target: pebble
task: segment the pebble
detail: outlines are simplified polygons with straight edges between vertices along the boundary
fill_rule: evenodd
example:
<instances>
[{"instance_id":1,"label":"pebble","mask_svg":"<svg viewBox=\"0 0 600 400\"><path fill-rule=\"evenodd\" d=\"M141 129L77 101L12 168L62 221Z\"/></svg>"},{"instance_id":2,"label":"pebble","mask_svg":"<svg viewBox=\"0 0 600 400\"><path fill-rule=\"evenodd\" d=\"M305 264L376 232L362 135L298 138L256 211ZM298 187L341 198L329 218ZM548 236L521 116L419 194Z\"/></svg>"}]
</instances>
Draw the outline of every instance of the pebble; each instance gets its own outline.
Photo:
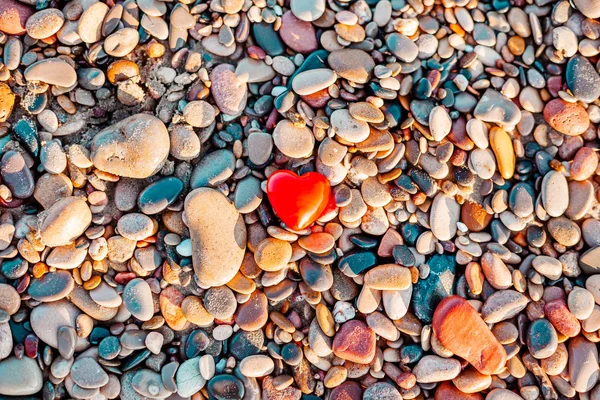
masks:
<instances>
[{"instance_id":1,"label":"pebble","mask_svg":"<svg viewBox=\"0 0 600 400\"><path fill-rule=\"evenodd\" d=\"M595 384L598 378L599 371L598 360L598 353L596 345L592 343L583 337L576 337L569 342L568 349L569 356L568 369L568 375L573 388L580 393L588 392Z\"/></svg>"},{"instance_id":2,"label":"pebble","mask_svg":"<svg viewBox=\"0 0 600 400\"><path fill-rule=\"evenodd\" d=\"M290 7L293 14L299 19L303 21L311 22L316 20L320 18L323 14L325 12L326 6L325 0L309 0L305 1L301 0L291 0L290 3Z\"/></svg>"},{"instance_id":3,"label":"pebble","mask_svg":"<svg viewBox=\"0 0 600 400\"><path fill-rule=\"evenodd\" d=\"M70 64L59 58L48 58L36 62L27 67L24 72L24 76L27 81L40 81L52 85L67 87L73 86L77 81L77 76L75 70Z\"/></svg>"},{"instance_id":4,"label":"pebble","mask_svg":"<svg viewBox=\"0 0 600 400\"><path fill-rule=\"evenodd\" d=\"M552 324L546 319L537 319L530 324L527 331L527 346L532 356L538 359L541 359L549 357L556 351L558 343L558 339L556 331Z\"/></svg>"},{"instance_id":5,"label":"pebble","mask_svg":"<svg viewBox=\"0 0 600 400\"><path fill-rule=\"evenodd\" d=\"M208 102L201 100L196 100L188 103L183 110L183 116L186 122L194 127L199 128L203 128L207 127L212 124L215 118L215 114L214 109Z\"/></svg>"},{"instance_id":6,"label":"pebble","mask_svg":"<svg viewBox=\"0 0 600 400\"><path fill-rule=\"evenodd\" d=\"M337 75L333 70L325 68L310 69L312 70L302 71L293 77L292 86L294 92L301 96L311 95L329 87L337 81Z\"/></svg>"},{"instance_id":7,"label":"pebble","mask_svg":"<svg viewBox=\"0 0 600 400\"><path fill-rule=\"evenodd\" d=\"M240 114L246 106L247 96L247 87L246 83L238 78L235 74L235 70L233 66L226 64L220 64L211 71L210 78L212 85L212 93L216 104L221 112L228 115L235 116Z\"/></svg>"},{"instance_id":8,"label":"pebble","mask_svg":"<svg viewBox=\"0 0 600 400\"><path fill-rule=\"evenodd\" d=\"M367 325L360 321L356 320L352 320L343 324L337 332L334 338L332 346L333 351L336 356L354 363L365 364L370 363L375 356L376 346L376 339L375 334Z\"/></svg>"},{"instance_id":9,"label":"pebble","mask_svg":"<svg viewBox=\"0 0 600 400\"><path fill-rule=\"evenodd\" d=\"M123 303L129 312L136 318L142 321L147 321L151 319L154 314L154 302L152 298L152 294L151 289L147 282L140 278L136 278L128 282L123 291L122 297Z\"/></svg>"},{"instance_id":10,"label":"pebble","mask_svg":"<svg viewBox=\"0 0 600 400\"><path fill-rule=\"evenodd\" d=\"M564 175L557 171L552 171L544 176L541 188L542 202L547 213L553 217L559 217L565 212L569 204L568 189L568 184Z\"/></svg>"},{"instance_id":11,"label":"pebble","mask_svg":"<svg viewBox=\"0 0 600 400\"><path fill-rule=\"evenodd\" d=\"M38 39L44 39L53 35L62 27L64 20L64 15L59 9L49 8L37 12L30 17L27 21L26 27L27 33L31 38Z\"/></svg>"},{"instance_id":12,"label":"pebble","mask_svg":"<svg viewBox=\"0 0 600 400\"><path fill-rule=\"evenodd\" d=\"M19 310L21 303L21 299L18 292L10 285L4 283L0 283L0 309L6 311L10 315L14 314Z\"/></svg>"},{"instance_id":13,"label":"pebble","mask_svg":"<svg viewBox=\"0 0 600 400\"><path fill-rule=\"evenodd\" d=\"M309 128L305 126L298 126L288 120L282 120L276 126L272 136L275 146L285 155L292 158L302 158L310 156L313 150L315 140L313 135Z\"/></svg>"},{"instance_id":14,"label":"pebble","mask_svg":"<svg viewBox=\"0 0 600 400\"><path fill-rule=\"evenodd\" d=\"M238 271L243 259L246 245L246 228L243 220L234 206L218 191L208 188L202 188L193 190L187 197L185 203L185 216L191 233L194 269L199 283L204 287L219 286L229 282ZM221 236L213 235L215 231L222 232Z\"/></svg>"},{"instance_id":15,"label":"pebble","mask_svg":"<svg viewBox=\"0 0 600 400\"><path fill-rule=\"evenodd\" d=\"M101 170L115 175L140 179L151 176L161 168L168 157L170 140L166 127L158 118L145 114L136 114L98 132L93 139L90 156L95 166Z\"/></svg>"},{"instance_id":16,"label":"pebble","mask_svg":"<svg viewBox=\"0 0 600 400\"><path fill-rule=\"evenodd\" d=\"M361 84L368 82L374 69L375 64L371 56L363 50L346 48L331 52L327 58L327 62L337 75L345 79Z\"/></svg>"},{"instance_id":17,"label":"pebble","mask_svg":"<svg viewBox=\"0 0 600 400\"><path fill-rule=\"evenodd\" d=\"M256 355L248 357L241 361L240 366L240 370L244 376L251 377L261 377L269 375L273 371L275 366L273 361L270 357L263 355Z\"/></svg>"},{"instance_id":18,"label":"pebble","mask_svg":"<svg viewBox=\"0 0 600 400\"><path fill-rule=\"evenodd\" d=\"M560 99L554 99L546 104L543 111L543 115L546 122L553 128L559 132L569 136L576 136L585 132L589 126L589 117L586 111L582 106L575 103L570 103Z\"/></svg>"},{"instance_id":19,"label":"pebble","mask_svg":"<svg viewBox=\"0 0 600 400\"><path fill-rule=\"evenodd\" d=\"M11 357L4 360L0 361L0 374L3 378L0 382L0 394L8 396L25 396L35 394L41 390L43 385L43 380L42 373L36 361L28 357L24 357L20 359L15 357Z\"/></svg>"},{"instance_id":20,"label":"pebble","mask_svg":"<svg viewBox=\"0 0 600 400\"><path fill-rule=\"evenodd\" d=\"M446 348L454 354L464 358L482 374L491 374L503 367L507 357L504 349L490 331L472 306L465 300L457 296L449 296L440 302L433 316L433 327L437 340ZM454 376L446 379L453 379L460 371L460 367Z\"/></svg>"},{"instance_id":21,"label":"pebble","mask_svg":"<svg viewBox=\"0 0 600 400\"><path fill-rule=\"evenodd\" d=\"M10 190L13 196L20 199L25 199L31 196L34 190L34 180L30 170L26 166L24 157L20 153L13 151L7 151L2 157L0 165L0 170L3 182Z\"/></svg>"},{"instance_id":22,"label":"pebble","mask_svg":"<svg viewBox=\"0 0 600 400\"><path fill-rule=\"evenodd\" d=\"M519 109L515 104L500 93L492 89L487 89L477 104L473 112L474 117L482 121L498 123L501 127L510 128L514 127L521 120L521 113Z\"/></svg>"},{"instance_id":23,"label":"pebble","mask_svg":"<svg viewBox=\"0 0 600 400\"><path fill-rule=\"evenodd\" d=\"M430 222L432 231L436 238L440 240L450 240L456 235L457 225L460 219L460 205L455 201L453 197L448 196L443 193L439 193L434 199L432 205L430 215Z\"/></svg>"},{"instance_id":24,"label":"pebble","mask_svg":"<svg viewBox=\"0 0 600 400\"><path fill-rule=\"evenodd\" d=\"M413 372L416 377L417 382L422 383L427 383L438 382L447 380L451 380L457 377L460 372L461 368L460 362L458 360L450 358L446 359L435 355L426 355L417 364L413 370Z\"/></svg>"},{"instance_id":25,"label":"pebble","mask_svg":"<svg viewBox=\"0 0 600 400\"><path fill-rule=\"evenodd\" d=\"M580 55L576 55L569 60L566 69L566 81L569 88L575 97L580 100L587 103L591 103L600 97L600 89L597 84L600 83L600 76L588 59Z\"/></svg>"},{"instance_id":26,"label":"pebble","mask_svg":"<svg viewBox=\"0 0 600 400\"><path fill-rule=\"evenodd\" d=\"M43 302L53 302L65 298L72 290L74 286L74 281L69 271L58 271L45 274L40 278L32 280L29 286L28 291L29 295L35 300Z\"/></svg>"},{"instance_id":27,"label":"pebble","mask_svg":"<svg viewBox=\"0 0 600 400\"><path fill-rule=\"evenodd\" d=\"M23 3L13 0L3 0L0 4L0 31L9 35L22 35L26 33L26 23L29 18L34 13L34 9Z\"/></svg>"},{"instance_id":28,"label":"pebble","mask_svg":"<svg viewBox=\"0 0 600 400\"><path fill-rule=\"evenodd\" d=\"M341 109L333 112L331 116L331 125L337 135L344 140L349 142L356 143L361 142L369 136L370 131L367 123L353 118L349 111L345 109Z\"/></svg>"},{"instance_id":29,"label":"pebble","mask_svg":"<svg viewBox=\"0 0 600 400\"><path fill-rule=\"evenodd\" d=\"M315 31L313 25L308 21L302 20L295 16L292 11L285 12L281 19L281 27L279 31L281 38L289 48L299 53L309 53L318 49L318 44Z\"/></svg>"},{"instance_id":30,"label":"pebble","mask_svg":"<svg viewBox=\"0 0 600 400\"><path fill-rule=\"evenodd\" d=\"M92 216L91 212L86 202L77 197L67 197L56 202L47 210L45 214L40 215L37 222L39 229L40 237L43 243L49 246L54 247L66 245L71 243L83 233L91 224Z\"/></svg>"}]
</instances>

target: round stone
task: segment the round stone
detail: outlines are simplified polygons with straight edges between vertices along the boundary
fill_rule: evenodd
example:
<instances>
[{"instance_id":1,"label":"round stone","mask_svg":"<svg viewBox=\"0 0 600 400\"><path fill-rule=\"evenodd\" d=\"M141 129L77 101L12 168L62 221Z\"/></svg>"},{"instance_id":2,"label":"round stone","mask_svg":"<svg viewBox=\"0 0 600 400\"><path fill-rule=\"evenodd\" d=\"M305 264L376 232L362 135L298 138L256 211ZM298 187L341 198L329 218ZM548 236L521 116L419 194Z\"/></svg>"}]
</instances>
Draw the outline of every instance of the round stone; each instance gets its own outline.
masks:
<instances>
[{"instance_id":1,"label":"round stone","mask_svg":"<svg viewBox=\"0 0 600 400\"><path fill-rule=\"evenodd\" d=\"M202 100L190 101L184 108L183 111L183 116L186 122L194 127L200 128L204 128L212 124L215 118L215 112L213 106L207 102Z\"/></svg>"},{"instance_id":2,"label":"round stone","mask_svg":"<svg viewBox=\"0 0 600 400\"><path fill-rule=\"evenodd\" d=\"M288 120L284 119L279 122L275 128L272 135L275 146L285 155L292 158L302 158L310 156L312 153L314 146L315 139L310 129L305 126L299 126Z\"/></svg>"},{"instance_id":3,"label":"round stone","mask_svg":"<svg viewBox=\"0 0 600 400\"><path fill-rule=\"evenodd\" d=\"M152 175L161 169L169 154L170 142L168 131L161 120L153 116L145 114L136 114L98 132L93 139L91 146L91 158L95 166L100 170L120 176L142 179Z\"/></svg>"}]
</instances>

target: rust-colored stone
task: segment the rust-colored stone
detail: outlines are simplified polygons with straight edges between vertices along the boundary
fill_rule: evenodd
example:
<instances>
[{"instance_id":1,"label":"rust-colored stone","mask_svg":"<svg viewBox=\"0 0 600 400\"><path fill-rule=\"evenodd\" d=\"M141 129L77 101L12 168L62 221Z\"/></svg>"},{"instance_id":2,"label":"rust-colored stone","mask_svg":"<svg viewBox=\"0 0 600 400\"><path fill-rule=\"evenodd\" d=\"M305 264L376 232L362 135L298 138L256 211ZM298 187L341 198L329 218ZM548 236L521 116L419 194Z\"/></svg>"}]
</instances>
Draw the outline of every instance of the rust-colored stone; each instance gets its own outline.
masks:
<instances>
[{"instance_id":1,"label":"rust-colored stone","mask_svg":"<svg viewBox=\"0 0 600 400\"><path fill-rule=\"evenodd\" d=\"M483 374L492 375L505 366L507 356L505 350L497 340L474 308L464 299L458 296L450 296L441 301L434 313L432 325L436 336L440 343L454 354L465 359L479 371Z\"/></svg>"},{"instance_id":2,"label":"rust-colored stone","mask_svg":"<svg viewBox=\"0 0 600 400\"><path fill-rule=\"evenodd\" d=\"M559 332L568 337L575 337L580 333L581 327L579 322L575 316L570 312L565 301L565 300L559 298L548 302L545 304L544 309L545 314L548 319L556 329Z\"/></svg>"},{"instance_id":3,"label":"rust-colored stone","mask_svg":"<svg viewBox=\"0 0 600 400\"><path fill-rule=\"evenodd\" d=\"M493 217L492 215L487 213L481 204L474 202L469 201L465 201L461 209L461 221L468 227L471 232L479 232L483 230L488 226L491 221Z\"/></svg>"},{"instance_id":4,"label":"rust-colored stone","mask_svg":"<svg viewBox=\"0 0 600 400\"><path fill-rule=\"evenodd\" d=\"M438 387L435 393L435 400L483 400L483 396L478 393L467 394L462 392L458 389L450 382L442 382Z\"/></svg>"},{"instance_id":5,"label":"rust-colored stone","mask_svg":"<svg viewBox=\"0 0 600 400\"><path fill-rule=\"evenodd\" d=\"M333 351L335 355L343 359L362 364L369 364L374 358L376 351L376 335L364 322L357 320L350 320L342 325L338 331L333 342Z\"/></svg>"}]
</instances>

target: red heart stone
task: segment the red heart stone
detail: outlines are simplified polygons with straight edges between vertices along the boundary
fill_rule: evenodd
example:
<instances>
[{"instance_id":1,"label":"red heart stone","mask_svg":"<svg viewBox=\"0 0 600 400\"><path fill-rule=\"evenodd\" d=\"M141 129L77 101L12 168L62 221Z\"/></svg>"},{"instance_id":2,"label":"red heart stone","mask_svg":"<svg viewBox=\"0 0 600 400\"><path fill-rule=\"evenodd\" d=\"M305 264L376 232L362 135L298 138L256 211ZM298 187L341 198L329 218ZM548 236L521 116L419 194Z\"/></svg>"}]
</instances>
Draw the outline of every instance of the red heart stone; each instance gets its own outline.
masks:
<instances>
[{"instance_id":1,"label":"red heart stone","mask_svg":"<svg viewBox=\"0 0 600 400\"><path fill-rule=\"evenodd\" d=\"M328 207L331 197L331 187L329 182L326 177L321 174L314 172L310 172L300 176L288 170L280 170L273 173L269 178L267 182L267 195L274 211L281 220L290 228L294 230L300 230L309 226L319 218Z\"/></svg>"}]
</instances>

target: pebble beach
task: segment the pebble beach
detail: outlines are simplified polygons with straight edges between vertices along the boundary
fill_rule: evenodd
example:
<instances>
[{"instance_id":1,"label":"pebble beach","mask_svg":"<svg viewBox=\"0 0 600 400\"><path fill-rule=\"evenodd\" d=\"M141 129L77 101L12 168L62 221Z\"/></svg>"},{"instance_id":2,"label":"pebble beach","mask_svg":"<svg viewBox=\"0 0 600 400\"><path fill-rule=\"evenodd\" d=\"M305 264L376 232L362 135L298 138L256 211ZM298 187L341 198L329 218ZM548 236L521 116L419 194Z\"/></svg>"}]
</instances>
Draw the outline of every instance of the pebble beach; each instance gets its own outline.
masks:
<instances>
[{"instance_id":1,"label":"pebble beach","mask_svg":"<svg viewBox=\"0 0 600 400\"><path fill-rule=\"evenodd\" d=\"M0 400L95 400L600 400L600 0L0 0Z\"/></svg>"}]
</instances>

